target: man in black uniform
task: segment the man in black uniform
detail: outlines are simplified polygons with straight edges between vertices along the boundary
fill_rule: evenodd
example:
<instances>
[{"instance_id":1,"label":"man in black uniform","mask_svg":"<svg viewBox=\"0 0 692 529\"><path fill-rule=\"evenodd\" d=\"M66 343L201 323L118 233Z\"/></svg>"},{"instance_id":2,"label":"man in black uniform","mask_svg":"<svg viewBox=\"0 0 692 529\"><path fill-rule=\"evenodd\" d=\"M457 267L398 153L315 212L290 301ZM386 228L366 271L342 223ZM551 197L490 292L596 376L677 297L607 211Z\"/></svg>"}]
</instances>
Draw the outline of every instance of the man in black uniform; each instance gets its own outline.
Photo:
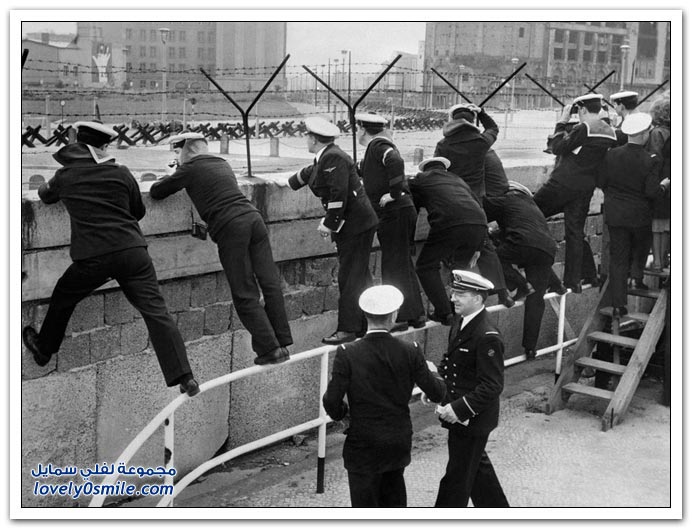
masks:
<instances>
[{"instance_id":1,"label":"man in black uniform","mask_svg":"<svg viewBox=\"0 0 692 529\"><path fill-rule=\"evenodd\" d=\"M71 238L70 255L73 261L56 284L43 325L38 333L30 326L23 328L23 341L39 366L46 365L53 354L58 352L71 316L77 304L93 291L111 279L115 279L130 302L142 315L167 385L172 386L180 384L180 390L192 397L200 392L199 387L192 374L183 340L177 327L169 313L159 289L155 271L138 223L145 213L138 184L127 167L115 163L114 158L106 153L106 146L118 135L113 129L97 122L78 122L73 125L77 130L77 141L60 149L54 157L63 167L56 172L55 176L39 188L38 195L45 204L53 204L62 201L71 218Z\"/></svg>"},{"instance_id":2,"label":"man in black uniform","mask_svg":"<svg viewBox=\"0 0 692 529\"><path fill-rule=\"evenodd\" d=\"M447 394L437 411L443 427L449 429L448 440L449 459L445 474L440 483L435 507L467 507L470 497L475 507L509 507L508 502L485 450L489 434L498 424L501 393L504 385L504 344L498 331L492 323L484 305L487 294L493 287L491 282L475 273L458 270L453 270L452 297L456 314L450 330L449 347L437 369L447 384Z\"/></svg>"},{"instance_id":3,"label":"man in black uniform","mask_svg":"<svg viewBox=\"0 0 692 529\"><path fill-rule=\"evenodd\" d=\"M289 178L289 185L295 191L307 185L314 194L319 197L326 212L325 216L318 225L318 230L324 238L330 237L336 244L339 264L338 283L340 292L337 330L331 335L323 339L323 343L337 345L355 340L357 335L365 332L363 315L358 305L358 297L370 284L369 258L377 222L377 217L366 195L352 158L334 144L334 140L339 134L339 128L319 116L305 119L308 150L316 156L314 162Z\"/></svg>"},{"instance_id":4,"label":"man in black uniform","mask_svg":"<svg viewBox=\"0 0 692 529\"><path fill-rule=\"evenodd\" d=\"M485 157L484 170L485 196L502 196L509 188L508 179L501 160L495 151L491 147L488 151Z\"/></svg>"},{"instance_id":5,"label":"man in black uniform","mask_svg":"<svg viewBox=\"0 0 692 529\"><path fill-rule=\"evenodd\" d=\"M543 297L549 285L555 290L562 292L560 281L552 269L557 246L548 229L547 221L533 200L531 191L523 185L517 182L510 181L508 191L502 196L484 196L484 209L489 221L496 221L500 229L498 252L508 285L526 293L522 343L528 361L536 357L536 349L545 303ZM512 265L524 268L526 275L525 279ZM531 285L533 292L527 287L527 280ZM515 295L515 299L524 296Z\"/></svg>"},{"instance_id":6,"label":"man in black uniform","mask_svg":"<svg viewBox=\"0 0 692 529\"><path fill-rule=\"evenodd\" d=\"M360 165L360 171L367 196L379 219L377 234L381 250L381 267L382 283L395 286L404 294L404 300L399 312L399 319L392 331L405 330L410 325L416 328L424 327L426 319L417 277L412 259L417 214L407 186L403 160L398 150L385 131L386 119L378 115L362 113L355 116L358 129L357 135L359 143L367 148Z\"/></svg>"},{"instance_id":7,"label":"man in black uniform","mask_svg":"<svg viewBox=\"0 0 692 529\"><path fill-rule=\"evenodd\" d=\"M606 218L611 235L610 252L610 285L615 318L627 314L627 277L631 261L643 252L648 252L652 220L652 201L657 197L664 194L670 183L669 178L659 182L661 160L657 155L646 151L645 146L648 139L652 120L650 114L636 113L625 118L621 130L630 138L627 144L610 150L605 158L598 184L603 189Z\"/></svg>"},{"instance_id":8,"label":"man in black uniform","mask_svg":"<svg viewBox=\"0 0 692 529\"><path fill-rule=\"evenodd\" d=\"M534 200L545 217L550 217L560 212L564 212L565 239L566 243L565 264L563 280L565 286L576 293L581 293L581 280L591 283L597 283L597 273L591 248L584 235L584 227L595 185L595 181L598 170L608 149L616 144L615 130L598 117L601 107L602 97L598 94L588 94L575 99L573 103L565 106L560 120L556 125L554 134L549 137L548 146L553 153L559 157L549 179L534 195ZM569 133L564 133L571 115L572 104L577 104L580 121Z\"/></svg>"},{"instance_id":9,"label":"man in black uniform","mask_svg":"<svg viewBox=\"0 0 692 529\"><path fill-rule=\"evenodd\" d=\"M279 363L289 359L288 347L293 341L285 310L279 273L273 258L267 230L263 218L240 190L231 166L222 158L208 154L207 141L202 134L188 132L171 138L170 142L177 152L179 165L174 173L152 184L149 195L154 199L163 199L185 188L202 220L208 225L211 237L218 247L218 255L229 284L235 309L240 320L252 336L252 348L256 353L255 364L260 365ZM260 302L258 282L264 299L264 307Z\"/></svg>"},{"instance_id":10,"label":"man in black uniform","mask_svg":"<svg viewBox=\"0 0 692 529\"><path fill-rule=\"evenodd\" d=\"M409 180L409 186L416 208L426 208L430 230L416 263L416 271L426 295L434 307L434 312L428 316L433 320L449 325L453 316L451 306L440 273L440 262L445 261L452 268L468 268L475 253L479 252L487 233L487 218L478 200L466 183L456 175L447 171L450 161L443 157L434 157L422 161L418 167L420 171L415 177Z\"/></svg>"},{"instance_id":11,"label":"man in black uniform","mask_svg":"<svg viewBox=\"0 0 692 529\"><path fill-rule=\"evenodd\" d=\"M449 112L449 120L443 127L443 139L437 143L434 156L447 158L450 162L449 171L460 177L470 188L480 203L486 194L485 165L490 161L490 171L497 170L498 157L488 154L497 137L499 130L494 120L481 108L472 104L462 103L452 107ZM514 302L507 290L501 266L493 245L486 234L477 262L478 269L495 284L499 300L507 307L513 306ZM482 133L475 124L477 118L484 129Z\"/></svg>"},{"instance_id":12,"label":"man in black uniform","mask_svg":"<svg viewBox=\"0 0 692 529\"><path fill-rule=\"evenodd\" d=\"M324 408L332 419L340 420L349 415L350 423L343 449L344 465L348 472L351 503L353 507L406 507L407 503L404 470L411 460L412 430L409 409L409 403L414 383L434 402L441 402L447 389L441 378L430 371L436 369L432 363L429 368L417 343L410 343L393 337L388 330L397 318L396 312L403 300L403 294L392 285L370 287L361 296L359 302L368 322L368 330L364 338L352 344L341 345L337 350L332 369L332 376L323 399ZM345 395L349 403L344 402Z\"/></svg>"}]
</instances>

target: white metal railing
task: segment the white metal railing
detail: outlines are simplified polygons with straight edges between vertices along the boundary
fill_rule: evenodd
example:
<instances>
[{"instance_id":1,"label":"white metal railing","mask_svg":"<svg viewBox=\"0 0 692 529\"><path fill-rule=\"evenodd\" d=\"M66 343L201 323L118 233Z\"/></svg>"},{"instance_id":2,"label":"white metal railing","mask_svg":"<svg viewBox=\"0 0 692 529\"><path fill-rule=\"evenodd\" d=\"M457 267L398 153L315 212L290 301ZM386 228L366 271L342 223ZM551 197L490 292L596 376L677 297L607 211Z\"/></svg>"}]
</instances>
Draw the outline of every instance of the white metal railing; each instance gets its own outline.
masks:
<instances>
[{"instance_id":1,"label":"white metal railing","mask_svg":"<svg viewBox=\"0 0 692 529\"><path fill-rule=\"evenodd\" d=\"M322 396L326 391L328 380L329 353L335 350L337 346L322 346L311 350L292 355L288 361L280 364L261 366L254 366L230 373L201 384L198 399L206 392L241 379L321 356L320 372L319 413L316 418L233 449L203 463L187 474L175 484L173 495L165 496L158 502L157 507L173 506L174 498L192 482L209 470L236 457L314 428L318 428L318 466L317 493L324 492L324 461L326 450L326 426L331 420L327 415L321 403ZM165 463L167 472L174 468L174 416L177 409L191 399L187 395L181 394L172 401L151 420L129 444L116 461L119 467L125 467L140 448L160 426L164 426L164 442L166 453L171 455ZM563 348L577 342L577 338L564 341L564 328L566 295L561 296L555 293L545 294L544 299L559 298L558 331L557 344L536 351L537 356L544 355L556 351L556 376L560 371ZM442 325L428 320L425 327L418 329L409 328L397 335L427 330ZM105 486L113 486L121 473L114 472L105 478L101 484L101 490ZM101 507L108 495L94 495L88 507ZM509 366L527 359L523 354L505 360L505 366ZM495 305L487 308L487 312L496 312L508 309L502 305ZM166 474L164 481L165 485L174 485L173 474ZM420 389L415 387L412 396L422 393ZM514 307L522 306L524 302L519 300Z\"/></svg>"}]
</instances>

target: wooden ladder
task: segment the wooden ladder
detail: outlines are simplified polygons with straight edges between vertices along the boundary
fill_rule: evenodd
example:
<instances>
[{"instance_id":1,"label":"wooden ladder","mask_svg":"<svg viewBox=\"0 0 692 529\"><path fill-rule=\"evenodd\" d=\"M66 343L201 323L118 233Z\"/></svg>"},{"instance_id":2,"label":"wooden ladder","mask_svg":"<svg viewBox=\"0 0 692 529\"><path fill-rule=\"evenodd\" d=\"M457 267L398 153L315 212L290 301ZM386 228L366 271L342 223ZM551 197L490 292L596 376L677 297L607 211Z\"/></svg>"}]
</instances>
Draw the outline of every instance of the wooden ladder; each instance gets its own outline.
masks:
<instances>
[{"instance_id":1,"label":"wooden ladder","mask_svg":"<svg viewBox=\"0 0 692 529\"><path fill-rule=\"evenodd\" d=\"M571 394L581 394L607 401L608 405L601 421L602 430L606 431L622 421L665 326L667 301L669 294L668 289L628 290L628 295L656 299L653 307L650 312L633 312L621 317L619 322L612 318L611 298L609 285L607 281L600 294L594 311L586 320L573 350L552 390L545 408L546 413L550 414L564 407ZM579 383L584 368L588 368L610 374L616 381L616 387L613 391ZM594 347L599 341L613 346L613 363L591 358ZM643 326L643 331L638 339L629 338L618 334L621 328ZM633 350L627 365L621 365L619 361L621 349ZM602 332L610 324L611 332ZM659 273L650 273L650 275L662 275Z\"/></svg>"}]
</instances>

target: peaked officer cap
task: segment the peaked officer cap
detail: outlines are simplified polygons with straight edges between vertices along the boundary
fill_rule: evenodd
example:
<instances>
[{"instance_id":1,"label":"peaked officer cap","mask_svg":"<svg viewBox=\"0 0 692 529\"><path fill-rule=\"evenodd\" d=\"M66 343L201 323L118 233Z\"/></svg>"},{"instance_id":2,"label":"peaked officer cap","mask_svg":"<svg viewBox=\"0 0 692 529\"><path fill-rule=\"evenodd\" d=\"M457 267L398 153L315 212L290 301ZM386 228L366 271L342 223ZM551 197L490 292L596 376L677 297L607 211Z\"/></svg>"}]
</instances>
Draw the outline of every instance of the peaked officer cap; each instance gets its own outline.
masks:
<instances>
[{"instance_id":1,"label":"peaked officer cap","mask_svg":"<svg viewBox=\"0 0 692 529\"><path fill-rule=\"evenodd\" d=\"M340 131L337 126L323 118L319 117L307 117L304 121L307 130L311 133L328 138L334 138L340 136Z\"/></svg>"},{"instance_id":2,"label":"peaked officer cap","mask_svg":"<svg viewBox=\"0 0 692 529\"><path fill-rule=\"evenodd\" d=\"M638 93L634 91L621 91L610 96L610 100L614 102L619 102L624 99L631 98L638 98Z\"/></svg>"},{"instance_id":3,"label":"peaked officer cap","mask_svg":"<svg viewBox=\"0 0 692 529\"><path fill-rule=\"evenodd\" d=\"M453 276L452 289L459 291L469 291L486 292L495 288L492 282L478 274L473 272L462 270L453 270Z\"/></svg>"},{"instance_id":4,"label":"peaked officer cap","mask_svg":"<svg viewBox=\"0 0 692 529\"><path fill-rule=\"evenodd\" d=\"M621 129L624 134L631 135L636 135L648 130L652 122L652 118L650 114L646 113L635 113L627 115L623 122Z\"/></svg>"},{"instance_id":5,"label":"peaked officer cap","mask_svg":"<svg viewBox=\"0 0 692 529\"><path fill-rule=\"evenodd\" d=\"M400 290L393 286L389 285L381 285L368 288L362 293L359 299L359 306L365 313L375 315L385 315L390 314L399 309L403 301L404 297Z\"/></svg>"},{"instance_id":6,"label":"peaked officer cap","mask_svg":"<svg viewBox=\"0 0 692 529\"><path fill-rule=\"evenodd\" d=\"M100 146L111 141L119 135L112 127L109 127L97 121L78 121L73 124L73 126L77 131L79 141L83 142L96 147Z\"/></svg>"},{"instance_id":7,"label":"peaked officer cap","mask_svg":"<svg viewBox=\"0 0 692 529\"><path fill-rule=\"evenodd\" d=\"M585 103L591 101L599 100L599 101L603 99L602 95L600 94L589 93L576 98L572 101L576 104L581 103Z\"/></svg>"},{"instance_id":8,"label":"peaked officer cap","mask_svg":"<svg viewBox=\"0 0 692 529\"><path fill-rule=\"evenodd\" d=\"M187 140L207 140L203 134L194 132L186 132L173 136L169 138L169 143L173 145L174 148L182 148Z\"/></svg>"}]
</instances>

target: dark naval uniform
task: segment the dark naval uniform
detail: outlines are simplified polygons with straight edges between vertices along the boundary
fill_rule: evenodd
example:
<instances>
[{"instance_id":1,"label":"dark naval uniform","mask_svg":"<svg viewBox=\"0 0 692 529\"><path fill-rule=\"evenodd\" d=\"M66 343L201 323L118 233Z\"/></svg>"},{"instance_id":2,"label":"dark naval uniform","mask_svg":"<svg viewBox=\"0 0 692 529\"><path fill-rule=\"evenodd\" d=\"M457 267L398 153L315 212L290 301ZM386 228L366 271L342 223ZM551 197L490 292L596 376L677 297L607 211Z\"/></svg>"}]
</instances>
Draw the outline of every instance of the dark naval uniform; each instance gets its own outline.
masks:
<instances>
[{"instance_id":1,"label":"dark naval uniform","mask_svg":"<svg viewBox=\"0 0 692 529\"><path fill-rule=\"evenodd\" d=\"M523 339L522 344L525 349L535 350L538 339L545 303L543 297L549 285L558 288L560 281L552 270L557 244L549 232L546 219L536 205L531 196L515 190L511 190L500 196L484 196L484 209L489 221L496 221L501 230L500 243L497 250L507 281L511 288L526 286L527 279L535 291L526 297L523 330ZM512 265L524 268L526 275L526 279L517 272Z\"/></svg>"},{"instance_id":2,"label":"dark naval uniform","mask_svg":"<svg viewBox=\"0 0 692 529\"><path fill-rule=\"evenodd\" d=\"M408 182L416 208L425 208L428 215L427 219L430 226L428 237L420 253L416 263L416 269L421 285L435 310L435 319L442 321L451 314L450 302L440 275L440 261L451 261L455 268L467 268L474 253L480 249L487 232L487 219L477 199L467 184L456 175L441 168L435 168L419 173Z\"/></svg>"},{"instance_id":3,"label":"dark naval uniform","mask_svg":"<svg viewBox=\"0 0 692 529\"><path fill-rule=\"evenodd\" d=\"M142 315L167 385L172 386L191 373L184 342L160 292L154 267L138 222L146 214L138 184L127 167L117 164L112 156L98 156L102 152L84 143L77 142L63 147L53 156L63 167L45 184L40 187L38 193L43 202L50 204L62 201L70 216L71 234L70 255L73 262L57 282L39 336L41 352L48 357L58 352L68 323L76 305L93 291L111 279L115 279L130 302Z\"/></svg>"},{"instance_id":4,"label":"dark naval uniform","mask_svg":"<svg viewBox=\"0 0 692 529\"><path fill-rule=\"evenodd\" d=\"M509 188L508 179L501 160L494 149L489 149L486 155L485 160L484 168L485 196L502 196Z\"/></svg>"},{"instance_id":5,"label":"dark naval uniform","mask_svg":"<svg viewBox=\"0 0 692 529\"><path fill-rule=\"evenodd\" d=\"M654 199L664 193L659 181L660 167L660 160L657 155L647 152L644 146L629 143L609 151L605 158L598 184L604 191L604 204L606 219L611 236L610 247L610 269L609 273L613 307L623 307L627 306L627 277L631 261L643 252L648 253L653 210L652 205Z\"/></svg>"},{"instance_id":6,"label":"dark naval uniform","mask_svg":"<svg viewBox=\"0 0 692 529\"><path fill-rule=\"evenodd\" d=\"M437 143L434 155L447 158L451 163L448 171L457 175L466 182L480 202L486 193L485 166L488 160L487 155L497 138L499 131L497 124L483 109L477 116L484 129L482 133L476 125L464 119L454 119L445 124L443 128L444 138ZM481 249L477 265L482 275L492 281L497 291L504 291L506 287L501 265L495 251L492 243L486 233ZM490 171L497 168L492 166L495 161L491 154L490 162L491 166Z\"/></svg>"},{"instance_id":7,"label":"dark naval uniform","mask_svg":"<svg viewBox=\"0 0 692 529\"><path fill-rule=\"evenodd\" d=\"M338 280L340 294L337 331L356 333L364 331L362 313L358 305L358 298L371 282L371 276L369 270L369 258L377 222L377 217L366 195L352 159L336 145L332 143L325 147L316 163L304 168L289 179L289 184L292 189L297 190L308 184L311 191L320 199L325 210L324 225L333 231L332 238L336 244L339 263Z\"/></svg>"},{"instance_id":8,"label":"dark naval uniform","mask_svg":"<svg viewBox=\"0 0 692 529\"><path fill-rule=\"evenodd\" d=\"M412 426L410 418L409 403L414 383L434 402L442 401L446 391L445 383L436 375L430 372L419 346L394 337L386 331L370 331L359 341L338 347L332 369L332 376L323 399L324 408L332 419L340 420L349 414L350 420L343 449L344 465L348 472L352 507L406 507L406 491L403 474L405 468L411 461ZM343 399L346 394L348 405Z\"/></svg>"},{"instance_id":9,"label":"dark naval uniform","mask_svg":"<svg viewBox=\"0 0 692 529\"><path fill-rule=\"evenodd\" d=\"M412 252L416 226L417 214L407 186L404 170L404 162L394 144L386 138L376 137L368 144L361 166L361 173L366 193L379 219L377 234L381 249L382 283L395 286L404 294L404 302L399 310L398 321L405 322L414 322L425 317L418 281L412 259ZM380 198L388 192L395 200L380 208Z\"/></svg>"},{"instance_id":10,"label":"dark naval uniform","mask_svg":"<svg viewBox=\"0 0 692 529\"><path fill-rule=\"evenodd\" d=\"M457 314L451 326L448 350L437 369L447 383L447 394L442 404L450 403L460 423L468 420L467 426L459 423L451 424L441 420L442 426L449 429L448 445L449 461L437 495L435 507L466 507L470 497L475 507L507 507L508 503L485 448L490 432L497 427L499 419L500 398L504 385L504 346L500 334L491 322L487 310L483 309L460 331L461 319Z\"/></svg>"},{"instance_id":11,"label":"dark naval uniform","mask_svg":"<svg viewBox=\"0 0 692 529\"><path fill-rule=\"evenodd\" d=\"M552 216L560 212L564 213L565 238L566 244L565 264L563 281L568 288L577 288L583 278L589 281L594 280L597 276L592 250L584 235L584 227L594 189L596 185L596 176L607 150L615 145L616 137L612 127L598 118L575 126L569 134L565 133L566 123L557 123L554 134L549 137L548 146L554 154L559 157L548 181L534 195L535 202L546 218Z\"/></svg>"},{"instance_id":12,"label":"dark naval uniform","mask_svg":"<svg viewBox=\"0 0 692 529\"><path fill-rule=\"evenodd\" d=\"M267 355L279 347L290 345L293 341L285 309L279 273L273 258L267 229L262 217L238 187L236 178L231 167L223 158L201 153L178 167L174 174L166 177L152 185L149 196L154 199L162 199L185 188L203 221L207 223L211 239L218 245L218 254L229 284L235 309L241 322L252 336L252 347L259 357ZM264 307L260 302L258 283L264 299Z\"/></svg>"}]
</instances>

